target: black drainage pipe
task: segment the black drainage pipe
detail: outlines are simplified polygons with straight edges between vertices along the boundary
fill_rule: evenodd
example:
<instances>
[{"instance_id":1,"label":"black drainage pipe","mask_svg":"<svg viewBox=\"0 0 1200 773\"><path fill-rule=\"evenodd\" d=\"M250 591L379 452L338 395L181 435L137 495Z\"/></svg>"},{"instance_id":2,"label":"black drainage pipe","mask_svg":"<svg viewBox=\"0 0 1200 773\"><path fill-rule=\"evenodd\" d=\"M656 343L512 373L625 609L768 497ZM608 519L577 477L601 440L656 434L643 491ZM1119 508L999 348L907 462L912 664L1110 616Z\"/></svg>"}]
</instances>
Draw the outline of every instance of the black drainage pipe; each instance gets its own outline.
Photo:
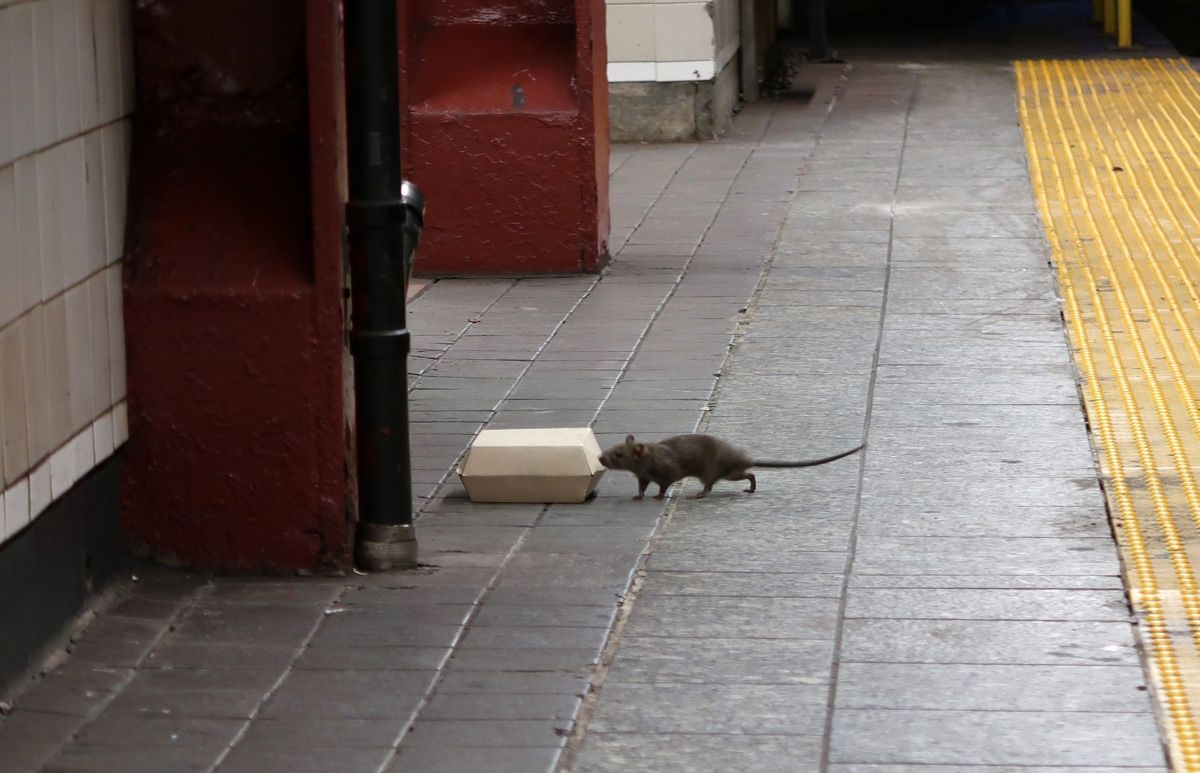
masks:
<instances>
[{"instance_id":1,"label":"black drainage pipe","mask_svg":"<svg viewBox=\"0 0 1200 773\"><path fill-rule=\"evenodd\" d=\"M408 266L420 226L420 213L415 211L415 229L408 212L419 207L419 193L402 183L399 129L397 0L346 0L344 21L349 199L346 206L351 274L352 308L351 351L354 359L359 523L355 548L356 564L368 571L411 568L417 564L417 539L413 522L407 390L407 360L411 337L406 326L406 293ZM405 238L406 224L412 236Z\"/></svg>"},{"instance_id":2,"label":"black drainage pipe","mask_svg":"<svg viewBox=\"0 0 1200 773\"><path fill-rule=\"evenodd\" d=\"M809 44L808 61L822 63L835 63L841 61L830 47L827 22L827 5L826 0L809 0L808 4L809 28Z\"/></svg>"}]
</instances>

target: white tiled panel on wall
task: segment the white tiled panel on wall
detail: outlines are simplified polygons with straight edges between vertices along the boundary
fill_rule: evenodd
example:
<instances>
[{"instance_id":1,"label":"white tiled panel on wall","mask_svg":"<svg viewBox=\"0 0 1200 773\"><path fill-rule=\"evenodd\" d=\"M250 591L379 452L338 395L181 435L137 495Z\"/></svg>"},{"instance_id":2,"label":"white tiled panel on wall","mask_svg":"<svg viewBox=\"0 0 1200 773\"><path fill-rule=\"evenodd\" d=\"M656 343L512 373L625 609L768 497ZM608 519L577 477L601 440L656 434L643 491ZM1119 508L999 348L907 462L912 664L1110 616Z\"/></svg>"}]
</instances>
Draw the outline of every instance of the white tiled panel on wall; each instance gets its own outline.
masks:
<instances>
[{"instance_id":1,"label":"white tiled panel on wall","mask_svg":"<svg viewBox=\"0 0 1200 773\"><path fill-rule=\"evenodd\" d=\"M133 87L132 35L129 0L0 0L0 492L0 542L12 537L95 466L110 456L126 439L124 334L119 260L123 249Z\"/></svg>"},{"instance_id":2,"label":"white tiled panel on wall","mask_svg":"<svg viewBox=\"0 0 1200 773\"><path fill-rule=\"evenodd\" d=\"M607 0L608 79L612 82L645 81L710 81L736 53L739 39L739 0L712 0L708 2L669 0Z\"/></svg>"}]
</instances>

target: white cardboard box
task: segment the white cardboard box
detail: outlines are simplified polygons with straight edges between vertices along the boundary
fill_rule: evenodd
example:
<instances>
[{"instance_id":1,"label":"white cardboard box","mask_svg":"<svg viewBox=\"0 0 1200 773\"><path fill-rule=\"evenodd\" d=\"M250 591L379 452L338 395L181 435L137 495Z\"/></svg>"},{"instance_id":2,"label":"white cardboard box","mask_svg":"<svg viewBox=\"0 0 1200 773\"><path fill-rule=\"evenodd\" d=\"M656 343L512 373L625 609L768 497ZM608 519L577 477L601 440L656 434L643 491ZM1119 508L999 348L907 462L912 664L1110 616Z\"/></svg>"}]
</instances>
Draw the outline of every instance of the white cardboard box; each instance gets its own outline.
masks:
<instances>
[{"instance_id":1,"label":"white cardboard box","mask_svg":"<svg viewBox=\"0 0 1200 773\"><path fill-rule=\"evenodd\" d=\"M471 500L477 502L534 503L577 503L585 501L592 493L605 471L598 461L602 452L591 428L550 428L546 429L521 429L485 430L479 433L458 472Z\"/></svg>"}]
</instances>

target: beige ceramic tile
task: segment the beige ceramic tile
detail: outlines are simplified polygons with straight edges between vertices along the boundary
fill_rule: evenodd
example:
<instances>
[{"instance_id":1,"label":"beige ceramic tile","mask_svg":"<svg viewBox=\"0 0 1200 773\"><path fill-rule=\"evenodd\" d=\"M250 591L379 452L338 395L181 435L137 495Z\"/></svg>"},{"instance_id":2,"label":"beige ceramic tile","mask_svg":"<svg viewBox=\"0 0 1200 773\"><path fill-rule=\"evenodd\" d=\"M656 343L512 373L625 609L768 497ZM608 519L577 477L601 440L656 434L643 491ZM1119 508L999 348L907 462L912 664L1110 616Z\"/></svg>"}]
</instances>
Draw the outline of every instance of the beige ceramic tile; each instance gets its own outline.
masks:
<instances>
[{"instance_id":1,"label":"beige ceramic tile","mask_svg":"<svg viewBox=\"0 0 1200 773\"><path fill-rule=\"evenodd\" d=\"M48 300L64 291L66 287L62 231L59 227L62 210L62 188L59 177L62 165L60 159L64 147L60 145L38 154L36 160L38 208L39 247L41 271L42 299Z\"/></svg>"},{"instance_id":2,"label":"beige ceramic tile","mask_svg":"<svg viewBox=\"0 0 1200 773\"><path fill-rule=\"evenodd\" d=\"M113 412L113 420L114 446L118 448L128 440L129 435L127 403L123 401L114 406Z\"/></svg>"},{"instance_id":3,"label":"beige ceramic tile","mask_svg":"<svg viewBox=\"0 0 1200 773\"><path fill-rule=\"evenodd\" d=\"M78 56L78 65L80 88L81 127L84 132L100 125L97 76L96 71L96 50L92 10L93 0L76 0L75 7L77 16Z\"/></svg>"},{"instance_id":4,"label":"beige ceramic tile","mask_svg":"<svg viewBox=\"0 0 1200 773\"><path fill-rule=\"evenodd\" d=\"M86 278L89 274L87 248L87 194L85 180L85 149L83 137L78 137L60 145L58 149L58 184L60 193L57 228L61 234L65 286L69 288Z\"/></svg>"},{"instance_id":5,"label":"beige ceramic tile","mask_svg":"<svg viewBox=\"0 0 1200 773\"><path fill-rule=\"evenodd\" d=\"M3 417L3 436L0 440L3 445L3 481L6 486L26 475L29 465L23 359L23 341L24 325L19 321L0 330L0 413Z\"/></svg>"},{"instance_id":6,"label":"beige ceramic tile","mask_svg":"<svg viewBox=\"0 0 1200 773\"><path fill-rule=\"evenodd\" d=\"M681 61L695 61L713 58L715 52L714 25L707 3L667 3L655 5L655 47L657 62Z\"/></svg>"},{"instance_id":7,"label":"beige ceramic tile","mask_svg":"<svg viewBox=\"0 0 1200 773\"><path fill-rule=\"evenodd\" d=\"M102 175L104 186L104 202L106 225L106 248L107 262L112 263L118 260L122 254L125 228L127 189L126 185L128 166L124 133L125 129L124 122L104 126L100 133L102 162Z\"/></svg>"},{"instance_id":8,"label":"beige ceramic tile","mask_svg":"<svg viewBox=\"0 0 1200 773\"><path fill-rule=\"evenodd\" d=\"M68 365L68 331L66 294L56 297L44 305L45 317L45 339L47 390L49 398L49 442L52 449L56 448L68 439L73 433L70 398L70 373Z\"/></svg>"},{"instance_id":9,"label":"beige ceramic tile","mask_svg":"<svg viewBox=\"0 0 1200 773\"><path fill-rule=\"evenodd\" d=\"M39 305L28 312L24 318L23 359L30 459L31 464L39 463L51 451L52 435L50 408L50 391L47 377L44 308Z\"/></svg>"},{"instance_id":10,"label":"beige ceramic tile","mask_svg":"<svg viewBox=\"0 0 1200 773\"><path fill-rule=\"evenodd\" d=\"M11 165L6 167L0 167L0 329L11 322L24 311L21 280L21 265L17 235L17 212L15 167ZM4 118L0 114L0 122Z\"/></svg>"},{"instance_id":11,"label":"beige ceramic tile","mask_svg":"<svg viewBox=\"0 0 1200 773\"><path fill-rule=\"evenodd\" d=\"M86 284L79 284L66 292L66 332L67 368L69 380L69 392L70 434L75 435L84 425L88 426L95 417L92 410L94 404L93 391L93 373L91 331L91 315Z\"/></svg>"},{"instance_id":12,"label":"beige ceramic tile","mask_svg":"<svg viewBox=\"0 0 1200 773\"><path fill-rule=\"evenodd\" d=\"M54 16L52 3L40 1L32 3L35 107L35 149L45 148L59 139L57 124L56 69L54 46Z\"/></svg>"},{"instance_id":13,"label":"beige ceramic tile","mask_svg":"<svg viewBox=\"0 0 1200 773\"><path fill-rule=\"evenodd\" d=\"M21 157L32 152L37 147L37 135L35 85L33 4L27 3L6 8L9 21L10 47L0 47L0 69L7 68L11 75L10 108L6 113L11 125L14 157Z\"/></svg>"},{"instance_id":14,"label":"beige ceramic tile","mask_svg":"<svg viewBox=\"0 0 1200 773\"><path fill-rule=\"evenodd\" d=\"M112 388L111 400L115 403L124 399L126 395L126 368L125 341L123 319L123 288L120 264L111 267L106 271L108 291L109 342L111 353L110 361Z\"/></svg>"},{"instance_id":15,"label":"beige ceramic tile","mask_svg":"<svg viewBox=\"0 0 1200 773\"><path fill-rule=\"evenodd\" d=\"M101 130L89 132L84 138L84 163L86 227L86 240L85 253L87 268L86 272L89 277L107 264L107 232L105 198L105 188L103 176L103 154Z\"/></svg>"},{"instance_id":16,"label":"beige ceramic tile","mask_svg":"<svg viewBox=\"0 0 1200 773\"><path fill-rule=\"evenodd\" d=\"M41 3L50 2L53 8L53 36L54 46L58 137L62 139L76 135L81 131L81 105L78 58L78 12L76 7L78 0L36 0Z\"/></svg>"},{"instance_id":17,"label":"beige ceramic tile","mask_svg":"<svg viewBox=\"0 0 1200 773\"><path fill-rule=\"evenodd\" d=\"M94 0L92 4L92 18L95 37L95 48L98 112L101 123L107 123L117 118L120 114L120 68L118 20L117 15L117 0Z\"/></svg>"},{"instance_id":18,"label":"beige ceramic tile","mask_svg":"<svg viewBox=\"0 0 1200 773\"><path fill-rule=\"evenodd\" d=\"M3 398L0 394L0 492L2 492L4 487L4 472L5 466L4 457L4 449L6 433L6 424L3 403ZM3 516L2 507L0 507L0 516ZM0 529L0 536L4 535L1 527ZM2 497L0 497L0 506L3 504Z\"/></svg>"},{"instance_id":19,"label":"beige ceramic tile","mask_svg":"<svg viewBox=\"0 0 1200 773\"><path fill-rule=\"evenodd\" d=\"M118 48L120 60L120 116L130 115L134 108L134 91L135 81L134 58L132 12L132 0L117 0L118 35Z\"/></svg>"},{"instance_id":20,"label":"beige ceramic tile","mask_svg":"<svg viewBox=\"0 0 1200 773\"><path fill-rule=\"evenodd\" d=\"M95 417L109 410L112 404L111 371L111 362L112 350L109 340L108 299L107 278L104 272L99 272L91 277L86 283L90 317L89 324L90 339L89 346L92 362L92 381L91 392L92 400L90 416Z\"/></svg>"},{"instance_id":21,"label":"beige ceramic tile","mask_svg":"<svg viewBox=\"0 0 1200 773\"><path fill-rule=\"evenodd\" d=\"M642 4L619 4L607 9L607 45L609 62L630 62L653 61L655 56L655 20L654 5L647 3Z\"/></svg>"},{"instance_id":22,"label":"beige ceramic tile","mask_svg":"<svg viewBox=\"0 0 1200 773\"><path fill-rule=\"evenodd\" d=\"M38 209L39 210L37 156L27 156L13 165L14 173L17 211L15 240L19 263L18 280L22 309L28 309L42 301L42 273Z\"/></svg>"},{"instance_id":23,"label":"beige ceramic tile","mask_svg":"<svg viewBox=\"0 0 1200 773\"><path fill-rule=\"evenodd\" d=\"M3 517L3 528L0 534L4 539L11 537L30 523L30 487L28 478L23 478L3 493L3 507L1 508Z\"/></svg>"},{"instance_id":24,"label":"beige ceramic tile","mask_svg":"<svg viewBox=\"0 0 1200 773\"><path fill-rule=\"evenodd\" d=\"M14 102L13 96L14 86L12 69L6 60L12 47L11 36L11 23L10 8L0 8L0 106L6 106L0 113L0 167L9 164L15 157L13 135L13 127L14 121L11 113Z\"/></svg>"}]
</instances>

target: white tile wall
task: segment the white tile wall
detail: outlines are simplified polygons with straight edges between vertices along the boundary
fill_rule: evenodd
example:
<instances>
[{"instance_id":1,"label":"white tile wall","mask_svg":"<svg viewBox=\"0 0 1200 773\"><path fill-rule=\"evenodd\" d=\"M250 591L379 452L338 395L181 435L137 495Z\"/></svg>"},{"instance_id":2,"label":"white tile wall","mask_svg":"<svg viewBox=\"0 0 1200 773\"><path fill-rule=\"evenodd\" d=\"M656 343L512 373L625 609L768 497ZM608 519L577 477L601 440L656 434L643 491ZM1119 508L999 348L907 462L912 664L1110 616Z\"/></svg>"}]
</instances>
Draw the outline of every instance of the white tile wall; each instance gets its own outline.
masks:
<instances>
[{"instance_id":1,"label":"white tile wall","mask_svg":"<svg viewBox=\"0 0 1200 773\"><path fill-rule=\"evenodd\" d=\"M86 244L84 249L85 275L91 276L106 266L109 259L105 205L105 187L103 175L103 157L102 132L95 131L83 136L84 150L84 199L86 208L85 229Z\"/></svg>"},{"instance_id":2,"label":"white tile wall","mask_svg":"<svg viewBox=\"0 0 1200 773\"><path fill-rule=\"evenodd\" d=\"M12 158L18 158L32 152L37 146L36 135L35 80L27 75L35 69L34 40L34 4L26 3L0 10L0 14L7 19L9 31L9 45L0 49L0 69L6 69L10 76L9 102L11 109L2 112L11 123L12 147Z\"/></svg>"},{"instance_id":3,"label":"white tile wall","mask_svg":"<svg viewBox=\"0 0 1200 773\"><path fill-rule=\"evenodd\" d=\"M19 322L0 329L0 409L5 417L0 425L3 462L2 479L6 485L21 478L28 467L28 451L27 424L23 409L25 405L23 363L23 327Z\"/></svg>"},{"instance_id":4,"label":"white tile wall","mask_svg":"<svg viewBox=\"0 0 1200 773\"><path fill-rule=\"evenodd\" d=\"M16 176L14 166L0 167L0 235L11 237L0 241L0 328L15 320L22 311L22 290L20 278L20 268L21 264L17 239L12 237L17 233L17 221Z\"/></svg>"},{"instance_id":5,"label":"white tile wall","mask_svg":"<svg viewBox=\"0 0 1200 773\"><path fill-rule=\"evenodd\" d=\"M654 5L646 3L620 3L607 9L606 30L609 62L635 63L640 62L652 62L655 58L655 22Z\"/></svg>"},{"instance_id":6,"label":"white tile wall","mask_svg":"<svg viewBox=\"0 0 1200 773\"><path fill-rule=\"evenodd\" d=\"M75 7L79 0L48 0L51 4L53 20L53 52L55 87L57 140L76 135L81 131L81 99L79 54L78 13ZM44 4L47 0L38 0Z\"/></svg>"},{"instance_id":7,"label":"white tile wall","mask_svg":"<svg viewBox=\"0 0 1200 773\"><path fill-rule=\"evenodd\" d=\"M15 241L18 255L18 278L22 308L31 307L43 298L39 215L40 203L37 174L37 156L27 156L13 164L15 183L17 215L15 239L9 237L4 241Z\"/></svg>"},{"instance_id":8,"label":"white tile wall","mask_svg":"<svg viewBox=\"0 0 1200 773\"><path fill-rule=\"evenodd\" d=\"M100 130L102 171L101 176L103 181L108 264L118 260L123 251L126 199L125 192L128 176L129 122L117 122Z\"/></svg>"},{"instance_id":9,"label":"white tile wall","mask_svg":"<svg viewBox=\"0 0 1200 773\"><path fill-rule=\"evenodd\" d=\"M56 178L56 173L64 167L60 162L63 146L55 146L37 154L34 159L36 177L39 239L37 248L41 267L41 301L45 302L62 292L66 288L62 232L59 226L62 216L62 182Z\"/></svg>"},{"instance_id":10,"label":"white tile wall","mask_svg":"<svg viewBox=\"0 0 1200 773\"><path fill-rule=\"evenodd\" d=\"M84 141L81 136L61 143L57 149L57 169L51 173L58 184L57 199L59 205L57 229L61 235L61 244L63 264L63 290L84 280L88 276L87 235L87 214Z\"/></svg>"},{"instance_id":11,"label":"white tile wall","mask_svg":"<svg viewBox=\"0 0 1200 773\"><path fill-rule=\"evenodd\" d=\"M120 258L123 252L133 87L131 0L0 0L0 484L0 542L20 530L128 438Z\"/></svg>"},{"instance_id":12,"label":"white tile wall","mask_svg":"<svg viewBox=\"0 0 1200 773\"><path fill-rule=\"evenodd\" d=\"M613 82L634 81L701 81L713 79L736 51L738 36L738 0L607 0L608 79Z\"/></svg>"},{"instance_id":13,"label":"white tile wall","mask_svg":"<svg viewBox=\"0 0 1200 773\"><path fill-rule=\"evenodd\" d=\"M96 52L92 3L77 1L74 4L77 21L78 72L80 91L80 104L81 126L92 127L100 124L98 86L96 74Z\"/></svg>"},{"instance_id":14,"label":"white tile wall","mask_svg":"<svg viewBox=\"0 0 1200 773\"><path fill-rule=\"evenodd\" d=\"M120 40L117 7L117 0L95 0L92 6L93 26L96 34L95 41L97 96L100 122L108 122L121 115L121 57L119 52Z\"/></svg>"},{"instance_id":15,"label":"white tile wall","mask_svg":"<svg viewBox=\"0 0 1200 773\"><path fill-rule=\"evenodd\" d=\"M56 70L53 28L54 10L49 0L40 0L33 4L33 53L34 57L33 78L36 131L34 147L44 148L59 140L57 122ZM23 73L13 72L14 77L21 78Z\"/></svg>"},{"instance_id":16,"label":"white tile wall","mask_svg":"<svg viewBox=\"0 0 1200 773\"><path fill-rule=\"evenodd\" d=\"M55 439L52 433L50 418L52 408L48 379L46 348L45 311L43 306L36 306L27 313L23 319L25 329L24 342L25 348L23 361L25 381L26 414L28 425L30 459L34 461L44 458L52 448Z\"/></svg>"},{"instance_id":17,"label":"white tile wall","mask_svg":"<svg viewBox=\"0 0 1200 773\"><path fill-rule=\"evenodd\" d=\"M687 3L658 3L654 5L655 29L655 49L658 61L665 62L711 59L715 54L715 30L710 3L691 2Z\"/></svg>"},{"instance_id":18,"label":"white tile wall","mask_svg":"<svg viewBox=\"0 0 1200 773\"><path fill-rule=\"evenodd\" d=\"M12 47L11 35L12 17L6 12L0 9L0 107L13 104L12 90L16 87L13 83L12 69L8 60ZM0 166L7 164L15 157L13 146L13 133L14 119L4 111L0 111Z\"/></svg>"}]
</instances>

